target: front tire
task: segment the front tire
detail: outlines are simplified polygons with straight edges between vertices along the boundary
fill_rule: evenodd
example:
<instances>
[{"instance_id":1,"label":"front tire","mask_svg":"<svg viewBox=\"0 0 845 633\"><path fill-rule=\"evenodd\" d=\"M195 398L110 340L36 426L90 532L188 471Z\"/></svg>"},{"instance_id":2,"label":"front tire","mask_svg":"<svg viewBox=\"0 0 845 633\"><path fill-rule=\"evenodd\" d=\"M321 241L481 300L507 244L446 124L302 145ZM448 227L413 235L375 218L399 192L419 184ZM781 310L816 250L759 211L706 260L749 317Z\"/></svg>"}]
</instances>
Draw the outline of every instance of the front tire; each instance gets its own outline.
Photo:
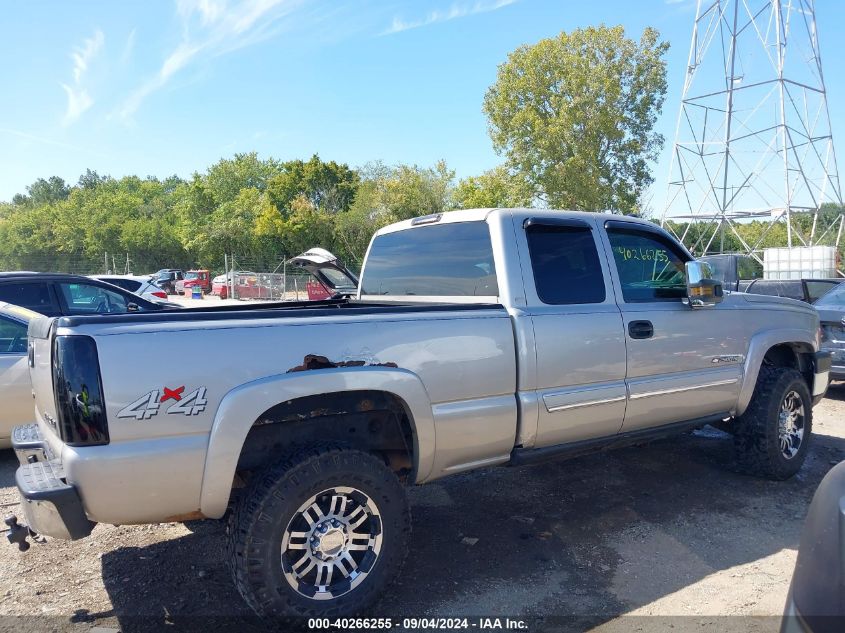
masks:
<instances>
[{"instance_id":1,"label":"front tire","mask_svg":"<svg viewBox=\"0 0 845 633\"><path fill-rule=\"evenodd\" d=\"M364 609L373 603L401 568L406 555L410 525L410 513L404 489L392 471L376 456L362 451L333 448L320 448L306 451L289 460L273 465L260 475L236 505L229 522L229 546L231 566L236 585L247 604L260 616L283 617L330 617L351 615Z\"/></svg>"},{"instance_id":2,"label":"front tire","mask_svg":"<svg viewBox=\"0 0 845 633\"><path fill-rule=\"evenodd\" d=\"M775 480L786 480L799 471L806 457L812 433L812 399L806 381L798 371L789 368L762 366L754 393L747 409L737 421L734 430L734 444L740 465L749 473Z\"/></svg>"}]
</instances>

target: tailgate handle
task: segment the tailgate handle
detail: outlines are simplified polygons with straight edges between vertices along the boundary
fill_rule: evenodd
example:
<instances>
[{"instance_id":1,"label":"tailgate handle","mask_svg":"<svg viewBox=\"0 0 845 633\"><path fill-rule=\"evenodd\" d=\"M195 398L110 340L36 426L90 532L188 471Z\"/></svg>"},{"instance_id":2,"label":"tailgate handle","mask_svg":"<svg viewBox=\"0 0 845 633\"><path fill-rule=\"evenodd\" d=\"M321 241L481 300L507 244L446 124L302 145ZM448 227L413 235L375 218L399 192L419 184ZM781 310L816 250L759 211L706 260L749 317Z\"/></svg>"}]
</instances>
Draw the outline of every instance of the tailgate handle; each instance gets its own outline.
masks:
<instances>
[{"instance_id":1,"label":"tailgate handle","mask_svg":"<svg viewBox=\"0 0 845 633\"><path fill-rule=\"evenodd\" d=\"M650 338L654 335L654 330L652 322L647 320L637 320L629 322L628 333L632 339L645 339Z\"/></svg>"}]
</instances>

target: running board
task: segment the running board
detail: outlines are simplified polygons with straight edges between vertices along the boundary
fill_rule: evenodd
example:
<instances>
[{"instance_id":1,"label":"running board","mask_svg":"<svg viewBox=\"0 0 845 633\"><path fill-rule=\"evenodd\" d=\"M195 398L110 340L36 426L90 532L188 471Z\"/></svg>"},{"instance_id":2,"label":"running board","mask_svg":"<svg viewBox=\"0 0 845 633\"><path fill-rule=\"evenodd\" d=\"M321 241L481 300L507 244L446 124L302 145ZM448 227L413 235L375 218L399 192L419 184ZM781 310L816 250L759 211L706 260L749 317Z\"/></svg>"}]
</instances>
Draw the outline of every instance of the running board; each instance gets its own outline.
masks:
<instances>
[{"instance_id":1,"label":"running board","mask_svg":"<svg viewBox=\"0 0 845 633\"><path fill-rule=\"evenodd\" d=\"M702 417L687 421L650 428L620 433L610 436L539 448L513 448L508 465L517 466L536 463L559 458L572 458L591 453L615 449L648 442L680 434L693 429L731 417L729 411L725 413Z\"/></svg>"}]
</instances>

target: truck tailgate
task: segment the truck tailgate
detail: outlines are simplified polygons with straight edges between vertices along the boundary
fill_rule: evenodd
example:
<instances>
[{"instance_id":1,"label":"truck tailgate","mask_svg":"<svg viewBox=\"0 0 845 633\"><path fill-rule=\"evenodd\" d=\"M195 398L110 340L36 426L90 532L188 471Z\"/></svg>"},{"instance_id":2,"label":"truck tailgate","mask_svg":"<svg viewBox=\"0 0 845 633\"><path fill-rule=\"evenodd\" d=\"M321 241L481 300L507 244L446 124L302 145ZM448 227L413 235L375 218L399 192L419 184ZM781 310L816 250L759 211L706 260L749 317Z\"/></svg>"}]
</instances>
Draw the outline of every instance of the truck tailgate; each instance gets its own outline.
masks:
<instances>
[{"instance_id":1,"label":"truck tailgate","mask_svg":"<svg viewBox=\"0 0 845 633\"><path fill-rule=\"evenodd\" d=\"M56 410L52 374L52 332L55 319L47 317L41 317L31 321L28 329L29 341L28 351L31 381L35 396L36 420L43 420L52 432L56 433Z\"/></svg>"}]
</instances>

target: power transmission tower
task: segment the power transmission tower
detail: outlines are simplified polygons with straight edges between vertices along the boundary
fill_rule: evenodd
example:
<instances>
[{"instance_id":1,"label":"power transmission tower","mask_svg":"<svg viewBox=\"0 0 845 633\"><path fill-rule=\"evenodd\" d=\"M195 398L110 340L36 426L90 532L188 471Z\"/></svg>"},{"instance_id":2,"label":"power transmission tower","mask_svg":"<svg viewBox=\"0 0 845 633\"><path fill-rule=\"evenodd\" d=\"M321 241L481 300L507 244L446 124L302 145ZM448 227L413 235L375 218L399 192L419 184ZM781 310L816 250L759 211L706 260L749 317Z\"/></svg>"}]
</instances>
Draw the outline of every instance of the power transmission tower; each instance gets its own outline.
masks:
<instances>
[{"instance_id":1,"label":"power transmission tower","mask_svg":"<svg viewBox=\"0 0 845 633\"><path fill-rule=\"evenodd\" d=\"M839 244L845 222L839 176L834 150L813 0L698 0L670 170L668 192L662 223L669 229L678 228L679 237L695 254L724 251L726 233L737 240L745 251L759 258L758 250L775 224L786 223L786 246ZM746 219L770 219L769 226L752 242L743 238L736 226Z\"/></svg>"}]
</instances>

